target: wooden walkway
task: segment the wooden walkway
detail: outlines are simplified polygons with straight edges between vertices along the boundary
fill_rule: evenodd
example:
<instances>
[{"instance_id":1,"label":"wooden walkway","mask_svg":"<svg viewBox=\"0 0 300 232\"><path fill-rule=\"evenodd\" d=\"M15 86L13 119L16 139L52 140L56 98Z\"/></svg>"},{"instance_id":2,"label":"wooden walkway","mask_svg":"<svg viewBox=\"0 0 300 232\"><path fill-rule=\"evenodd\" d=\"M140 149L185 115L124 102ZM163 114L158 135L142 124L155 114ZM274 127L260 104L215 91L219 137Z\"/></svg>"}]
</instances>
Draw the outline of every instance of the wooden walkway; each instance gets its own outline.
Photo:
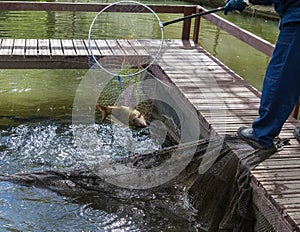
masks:
<instances>
[{"instance_id":1,"label":"wooden walkway","mask_svg":"<svg viewBox=\"0 0 300 232\"><path fill-rule=\"evenodd\" d=\"M240 125L250 125L257 116L260 93L232 71L200 47L189 41L171 40L166 42L158 63L161 71L160 75L166 78L176 85L188 102L197 110L201 124L201 131L204 137L209 137L211 133L226 134L235 134ZM251 184L254 190L254 201L259 210L263 212L268 212L265 216L278 231L292 231L299 230L300 220L300 145L293 137L293 130L297 122L291 117L284 127L280 136L286 138L291 138L291 144L262 163L254 170ZM88 43L84 40L47 40L25 39L2 39L0 45L0 68L88 68ZM112 43L105 41L94 41L93 45L94 53L103 56L114 55L112 44L120 46L120 51L127 51L120 45L125 43ZM103 46L103 42L108 46L104 53L98 47Z\"/></svg>"},{"instance_id":2,"label":"wooden walkway","mask_svg":"<svg viewBox=\"0 0 300 232\"><path fill-rule=\"evenodd\" d=\"M46 68L68 69L89 68L87 60L89 44L87 40L75 40L45 39L0 39L0 68L11 68L15 69L30 68ZM100 45L103 41L95 41L91 46L94 55L112 55L112 50L110 49L106 50L104 54L99 51Z\"/></svg>"},{"instance_id":3,"label":"wooden walkway","mask_svg":"<svg viewBox=\"0 0 300 232\"><path fill-rule=\"evenodd\" d=\"M246 82L240 77L200 47L192 44L188 47L183 45L181 41L170 41L162 55L159 65L164 72L166 77L170 79L179 89L189 102L195 107L198 112L202 126L201 131L208 137L213 132L220 134L236 134L237 129L243 125L250 126L253 120L257 117L260 98L260 93ZM283 138L291 138L290 143L283 150L276 153L262 163L252 171L252 175L251 185L254 189L253 194L254 202L258 208L271 223L275 227L276 231L299 231L300 219L300 146L297 140L293 136L293 130L297 121L291 117L286 123L280 135Z\"/></svg>"},{"instance_id":4,"label":"wooden walkway","mask_svg":"<svg viewBox=\"0 0 300 232\"><path fill-rule=\"evenodd\" d=\"M32 68L51 69L89 69L91 64L88 61L88 55L91 54L98 57L119 56L129 56L140 57L149 56L142 41L116 40L93 40L90 45L88 40L72 39L73 40L59 39L0 39L0 68L7 69L28 69ZM157 43L154 48L158 48ZM133 47L131 43L135 43Z\"/></svg>"}]
</instances>

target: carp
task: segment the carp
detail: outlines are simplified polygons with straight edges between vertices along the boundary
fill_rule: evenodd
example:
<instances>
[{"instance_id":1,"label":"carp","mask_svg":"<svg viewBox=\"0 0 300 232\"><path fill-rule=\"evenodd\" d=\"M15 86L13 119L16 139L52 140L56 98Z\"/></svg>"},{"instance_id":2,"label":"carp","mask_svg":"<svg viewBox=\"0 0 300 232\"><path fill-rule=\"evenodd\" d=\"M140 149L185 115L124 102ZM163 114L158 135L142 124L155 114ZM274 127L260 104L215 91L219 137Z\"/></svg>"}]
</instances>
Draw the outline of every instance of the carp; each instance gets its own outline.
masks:
<instances>
[{"instance_id":1,"label":"carp","mask_svg":"<svg viewBox=\"0 0 300 232\"><path fill-rule=\"evenodd\" d=\"M102 121L105 120L108 115L112 115L112 120L130 126L142 128L147 126L147 123L142 113L141 113L137 110L133 108L125 106L104 106L97 104L98 109L101 113L102 117Z\"/></svg>"}]
</instances>

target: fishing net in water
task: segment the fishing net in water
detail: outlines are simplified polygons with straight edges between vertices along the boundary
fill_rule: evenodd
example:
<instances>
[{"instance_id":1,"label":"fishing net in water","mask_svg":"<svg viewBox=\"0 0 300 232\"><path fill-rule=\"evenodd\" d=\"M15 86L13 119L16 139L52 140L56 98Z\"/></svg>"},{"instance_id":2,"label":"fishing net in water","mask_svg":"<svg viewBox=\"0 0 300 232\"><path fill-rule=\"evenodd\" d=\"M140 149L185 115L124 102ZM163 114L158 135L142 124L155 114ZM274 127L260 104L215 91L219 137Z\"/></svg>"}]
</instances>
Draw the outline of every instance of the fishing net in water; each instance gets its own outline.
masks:
<instances>
[{"instance_id":1,"label":"fishing net in water","mask_svg":"<svg viewBox=\"0 0 300 232\"><path fill-rule=\"evenodd\" d=\"M237 137L230 137L226 139L226 143L230 150L225 156L221 155L206 173L202 175L198 175L196 180L193 185L189 190L193 200L194 205L198 210L197 219L203 223L203 227L208 231L253 232L278 231L278 216L275 211L270 210L270 205L267 210L259 211L257 203L253 199L253 190L250 184L251 178L250 171L263 161L268 158L278 150L274 147L267 149L254 149L246 143ZM281 146L288 141L278 139L278 146Z\"/></svg>"},{"instance_id":2,"label":"fishing net in water","mask_svg":"<svg viewBox=\"0 0 300 232\"><path fill-rule=\"evenodd\" d=\"M173 186L182 186L188 192L190 202L197 211L196 215L196 219L200 225L201 231L208 231L212 232L219 231L250 231L264 232L267 231L275 231L267 219L263 216L262 212L258 212L253 203L252 198L252 189L250 186L250 170L274 153L277 149L259 149L255 150L237 137L233 136L226 136L225 141L219 154L213 165L203 175L198 172L209 144L212 140L203 139L198 141L169 147L158 151L141 155L139 154L122 159L116 160L116 162L135 167L137 169L150 169L154 166L158 166L170 159L174 150L179 151L182 156L182 160L190 151L190 147L195 147L196 151L189 165L175 178L157 188L141 191L159 191L166 188L169 193L179 191ZM94 195L106 193L113 194L122 191L122 189L107 183L97 175L86 169L79 170L57 171L49 171L34 173L18 173L11 175L0 175L0 181L10 181L22 185L46 188L64 195L78 198L79 196L93 193ZM215 144L217 148L219 138L215 138Z\"/></svg>"}]
</instances>

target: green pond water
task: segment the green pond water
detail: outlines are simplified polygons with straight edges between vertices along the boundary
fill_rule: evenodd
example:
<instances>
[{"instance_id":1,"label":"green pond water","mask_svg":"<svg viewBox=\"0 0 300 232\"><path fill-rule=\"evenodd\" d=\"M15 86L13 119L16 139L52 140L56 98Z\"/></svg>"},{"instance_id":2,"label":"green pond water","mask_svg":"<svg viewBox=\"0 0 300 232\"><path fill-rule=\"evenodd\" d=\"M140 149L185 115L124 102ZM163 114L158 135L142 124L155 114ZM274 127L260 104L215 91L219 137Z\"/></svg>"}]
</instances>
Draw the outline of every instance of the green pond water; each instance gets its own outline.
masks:
<instances>
[{"instance_id":1,"label":"green pond water","mask_svg":"<svg viewBox=\"0 0 300 232\"><path fill-rule=\"evenodd\" d=\"M162 190L140 192L124 190L116 192L105 191L101 194L72 197L57 194L46 189L30 188L10 183L0 182L0 231L201 231L206 226L195 219L196 211L190 203L186 192L179 186L173 186L175 194ZM27 172L80 167L85 164L80 160L73 139L71 112L75 94L79 84L88 70L9 70L1 69L0 74L0 165L1 173ZM0 11L0 38L74 38L87 39L89 26L96 13L46 12L6 12ZM199 44L260 90L264 74L269 58L258 52L202 19ZM277 22L231 14L225 18L269 41L274 44L278 33ZM99 136L106 140L107 148L113 153L124 152L115 148L122 147L121 143L124 139L117 140L111 137L109 124L99 125ZM135 149L158 149L162 147L152 140L148 128L132 132L134 136L141 138L140 146ZM167 26L165 30L165 38L180 38L182 23ZM181 1L147 1L147 3L182 4L188 4ZM166 21L181 15L160 14L161 21Z\"/></svg>"},{"instance_id":2,"label":"green pond water","mask_svg":"<svg viewBox=\"0 0 300 232\"><path fill-rule=\"evenodd\" d=\"M87 70L0 70L0 108L1 116L28 116L32 114L40 116L53 116L65 114L69 114L75 93L76 87ZM95 13L69 12L6 12L0 11L0 28L1 38L76 38L87 39L89 27ZM202 19L199 44L233 70L260 90L266 67L269 61L268 57L233 37ZM276 22L239 15L231 14L225 18L245 29L275 44L278 31ZM181 34L181 23L166 26L165 31L165 39L180 38ZM181 16L179 15L158 14L163 22ZM162 3L179 4L183 4L183 1L173 2L166 1ZM158 3L154 1L147 1L151 3ZM224 16L220 12L219 15Z\"/></svg>"}]
</instances>

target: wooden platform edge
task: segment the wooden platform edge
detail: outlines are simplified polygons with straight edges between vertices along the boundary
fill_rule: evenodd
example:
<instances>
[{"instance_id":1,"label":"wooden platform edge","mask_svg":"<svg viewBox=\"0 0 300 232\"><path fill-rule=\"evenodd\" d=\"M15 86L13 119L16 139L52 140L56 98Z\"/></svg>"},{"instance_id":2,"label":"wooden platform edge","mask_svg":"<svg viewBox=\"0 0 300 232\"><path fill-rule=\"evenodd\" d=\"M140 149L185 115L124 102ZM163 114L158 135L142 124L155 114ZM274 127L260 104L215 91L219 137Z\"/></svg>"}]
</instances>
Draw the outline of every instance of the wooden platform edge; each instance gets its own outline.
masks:
<instances>
[{"instance_id":1,"label":"wooden platform edge","mask_svg":"<svg viewBox=\"0 0 300 232\"><path fill-rule=\"evenodd\" d=\"M288 213L281 209L275 199L272 199L272 196L268 194L266 189L261 185L258 186L255 176L252 175L250 185L253 190L253 203L259 210L269 223L274 227L276 231L300 231L300 229L296 222L292 218ZM215 62L219 65L230 75L231 75L245 83L245 85L250 91L254 93L259 100L260 96L260 92L244 80L237 74L231 70L224 64L216 58L210 54L204 49L197 45L193 45L191 49L196 49L200 52L204 53ZM201 109L196 109L196 106L189 100L190 105L191 103L198 113L199 121L202 134L205 137L211 136L213 132L214 133L218 133L218 129L214 128L206 118L202 114ZM174 85L177 86L172 80L172 78L161 68L156 68L156 72L157 72L167 81L168 81ZM182 97L186 97L182 92ZM235 155L239 158L238 154Z\"/></svg>"},{"instance_id":2,"label":"wooden platform edge","mask_svg":"<svg viewBox=\"0 0 300 232\"><path fill-rule=\"evenodd\" d=\"M252 192L253 202L254 204L257 208L263 215L267 221L271 224L276 231L284 232L288 232L299 231L299 227L298 226L295 222L288 214L283 211L281 211L274 205L276 204L275 200L270 201L270 194L269 196L263 186L260 185L256 180L254 176L251 177L250 185L253 190Z\"/></svg>"}]
</instances>

